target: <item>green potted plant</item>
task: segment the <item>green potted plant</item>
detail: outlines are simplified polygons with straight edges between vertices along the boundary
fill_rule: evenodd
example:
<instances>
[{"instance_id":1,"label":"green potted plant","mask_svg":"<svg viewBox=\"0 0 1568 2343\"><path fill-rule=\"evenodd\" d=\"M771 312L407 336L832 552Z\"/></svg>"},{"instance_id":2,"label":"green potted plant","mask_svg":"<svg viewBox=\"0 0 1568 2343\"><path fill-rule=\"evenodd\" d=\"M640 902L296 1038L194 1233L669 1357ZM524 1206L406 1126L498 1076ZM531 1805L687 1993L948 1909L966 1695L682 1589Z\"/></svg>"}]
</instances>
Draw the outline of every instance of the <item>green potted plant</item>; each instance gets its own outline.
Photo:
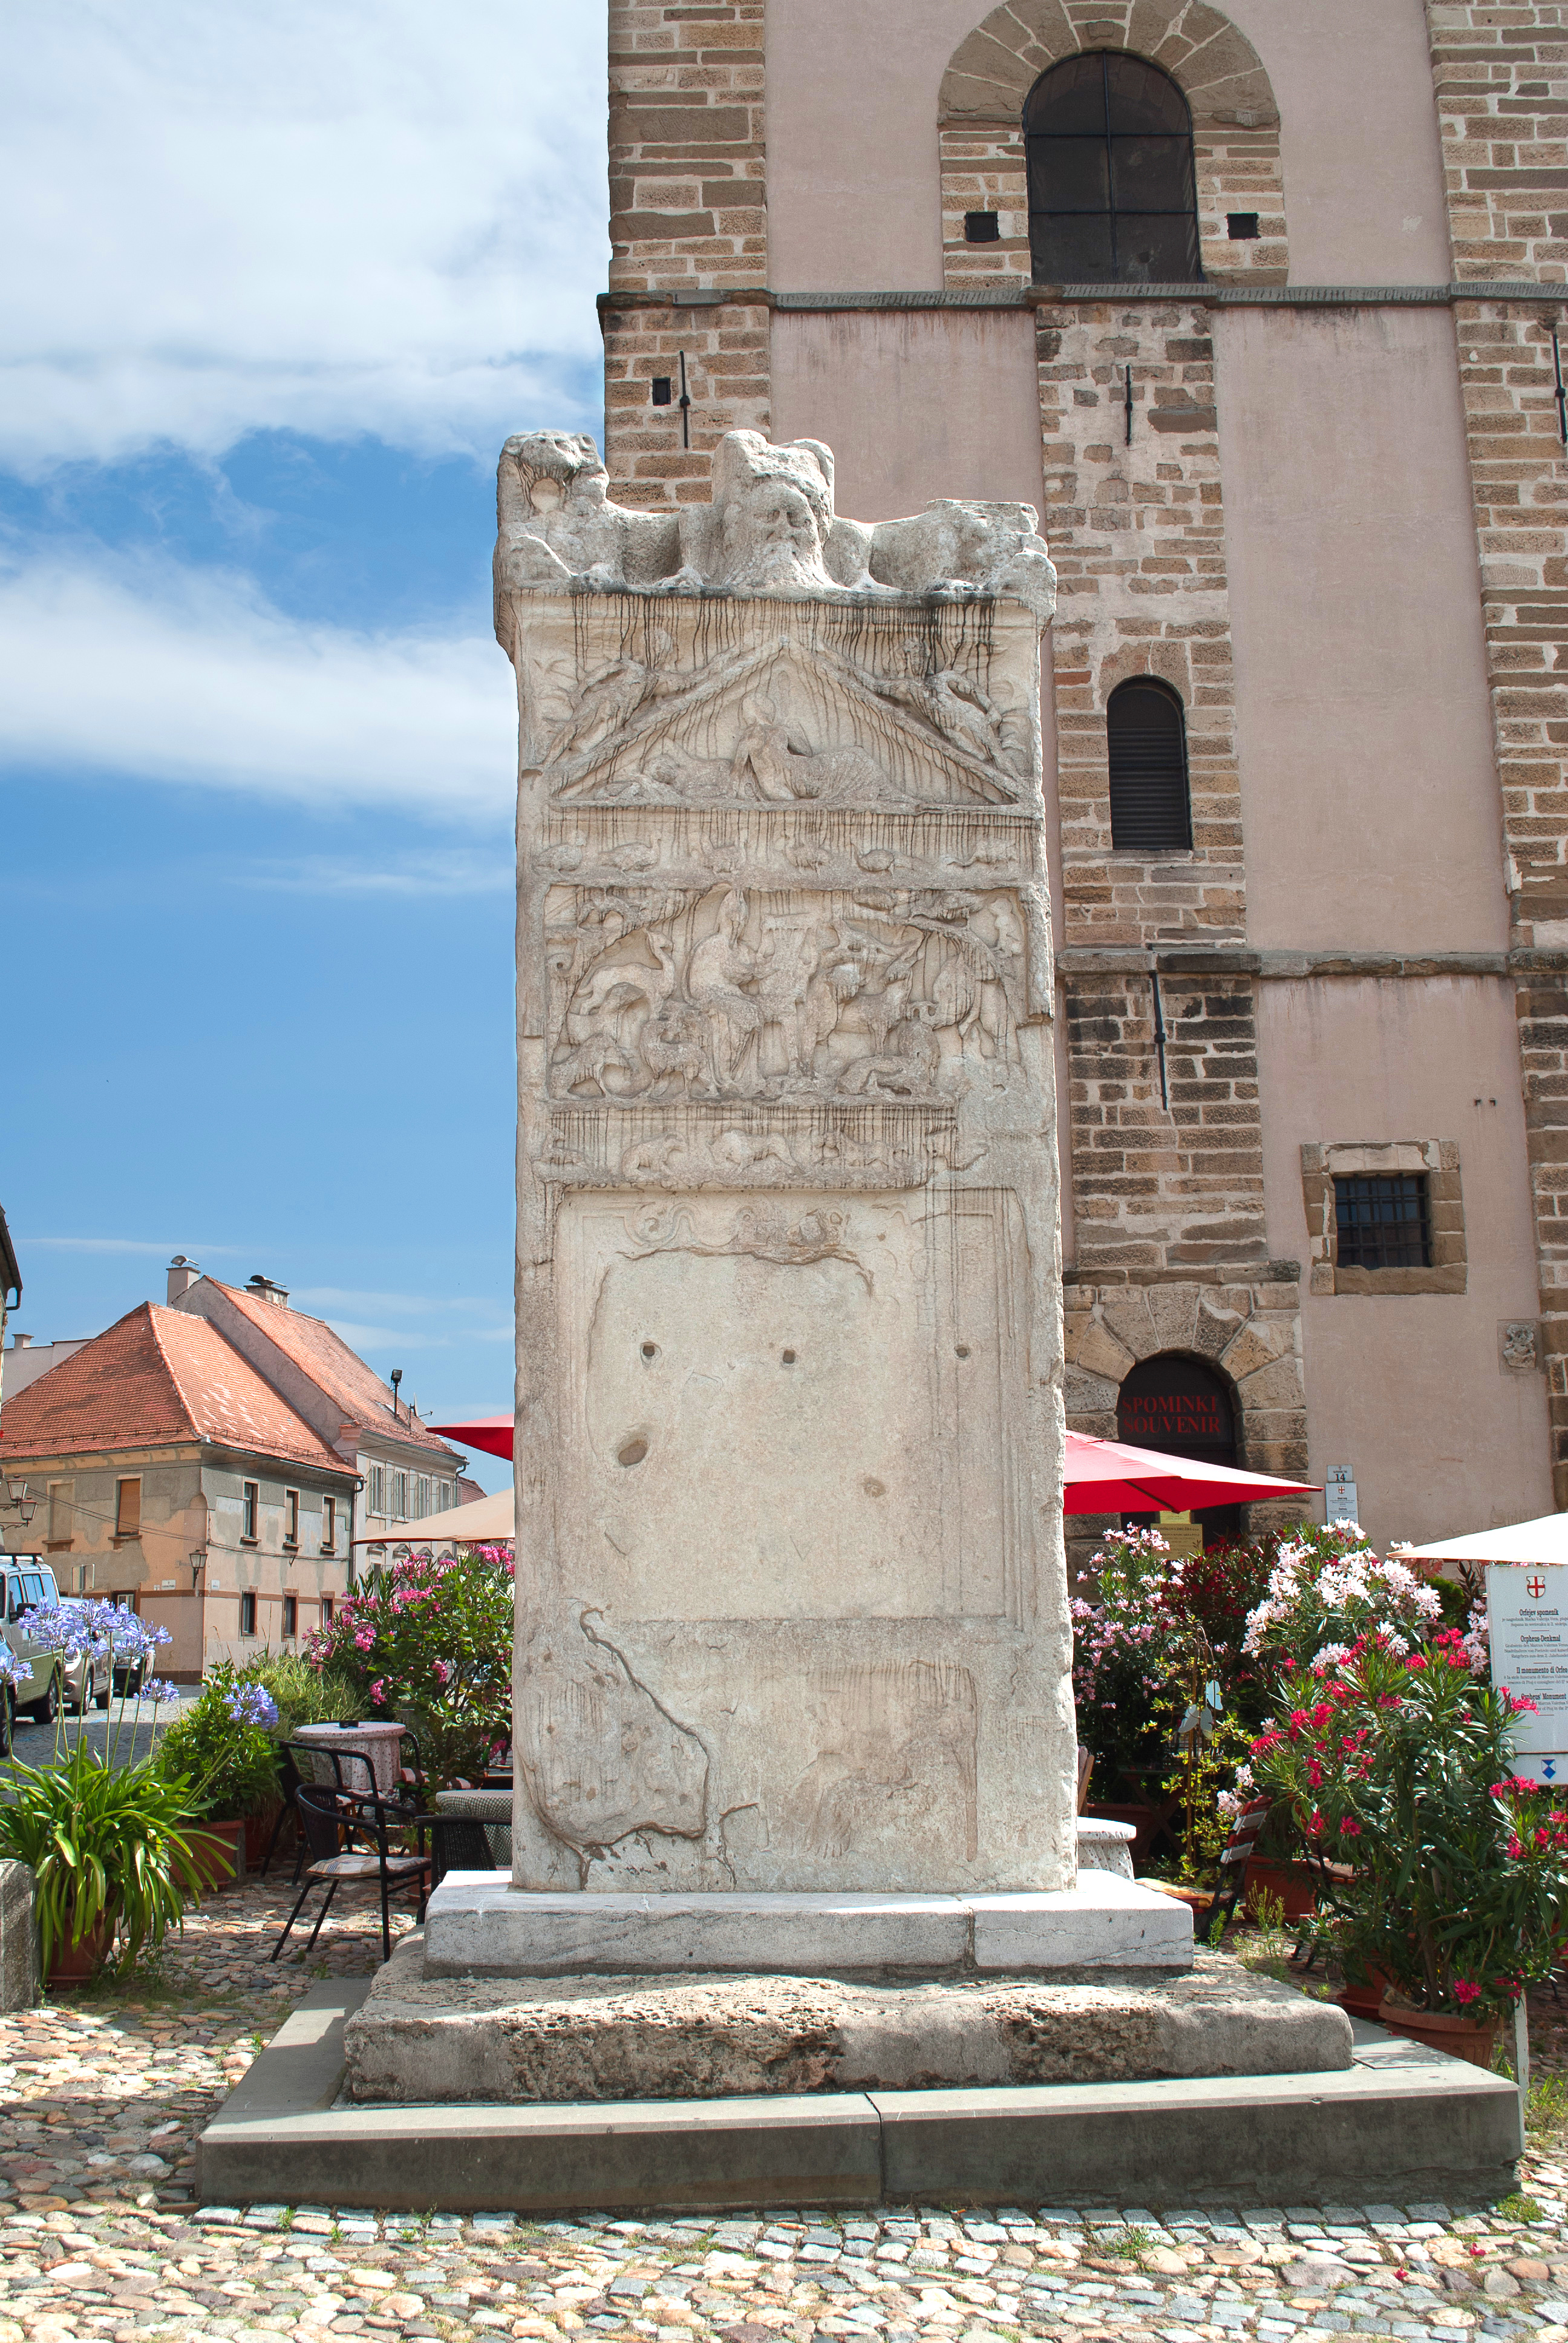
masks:
<instances>
[{"instance_id":1,"label":"green potted plant","mask_svg":"<svg viewBox=\"0 0 1568 2343\"><path fill-rule=\"evenodd\" d=\"M1311 1671L1292 1672L1282 1715L1252 1746L1253 1780L1289 1805L1309 1845L1349 1872L1328 1879L1323 1891L1332 1922L1364 1976L1377 1970L1392 1981L1378 2009L1382 2023L1485 2066L1503 2017L1529 1985L1550 1975L1568 1902L1568 1816L1550 1792L1513 1774L1512 1719L1533 1704L1492 1689L1479 1672L1474 1637L1444 1628L1417 1648L1382 1628L1320 1655Z\"/></svg>"},{"instance_id":2,"label":"green potted plant","mask_svg":"<svg viewBox=\"0 0 1568 2343\"><path fill-rule=\"evenodd\" d=\"M243 1873L242 1853L248 1819L275 1816L279 1800L279 1755L270 1729L277 1723L278 1708L263 1685L240 1682L231 1663L223 1662L207 1675L196 1700L185 1709L161 1737L156 1759L166 1778L185 1778L201 1823L197 1842L208 1885L232 1881Z\"/></svg>"},{"instance_id":3,"label":"green potted plant","mask_svg":"<svg viewBox=\"0 0 1568 2343\"><path fill-rule=\"evenodd\" d=\"M84 1735L67 1748L57 1723L55 1763L36 1769L13 1761L0 1804L0 1853L32 1867L43 1969L51 1984L77 1982L91 1976L118 1949L122 1970L181 1921L186 1903L199 1898L201 1870L191 1827L196 1812L187 1782L147 1757L121 1765L116 1763L124 1733L135 1734L144 1705L154 1709L177 1699L176 1688L146 1676L146 1668L167 1634L104 1603L72 1600L27 1618L33 1640L72 1658L86 1654L107 1674L110 1665L128 1658L139 1687L128 1711L123 1678L104 1751L95 1750ZM17 1665L8 1648L0 1644L0 1678Z\"/></svg>"}]
</instances>

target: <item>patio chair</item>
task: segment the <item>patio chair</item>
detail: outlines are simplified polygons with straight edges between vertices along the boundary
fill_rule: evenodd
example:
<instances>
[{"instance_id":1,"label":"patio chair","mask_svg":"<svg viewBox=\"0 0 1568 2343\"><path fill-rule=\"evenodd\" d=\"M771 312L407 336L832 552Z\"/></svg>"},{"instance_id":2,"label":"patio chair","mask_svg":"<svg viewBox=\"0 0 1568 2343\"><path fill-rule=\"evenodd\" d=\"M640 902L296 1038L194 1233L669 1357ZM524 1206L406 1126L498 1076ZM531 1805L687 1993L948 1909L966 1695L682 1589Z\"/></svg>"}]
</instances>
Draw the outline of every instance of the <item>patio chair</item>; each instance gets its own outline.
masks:
<instances>
[{"instance_id":1,"label":"patio chair","mask_svg":"<svg viewBox=\"0 0 1568 2343\"><path fill-rule=\"evenodd\" d=\"M438 1814L427 1818L431 1835L432 1890L452 1870L495 1870L497 1866L487 1825L476 1815Z\"/></svg>"},{"instance_id":2,"label":"patio chair","mask_svg":"<svg viewBox=\"0 0 1568 2343\"><path fill-rule=\"evenodd\" d=\"M280 1788L282 1800L260 1868L258 1876L266 1877L286 1824L295 1816L294 1796L303 1779L297 1761L294 1744L284 1744L281 1750ZM297 1855L295 1879L297 1884L302 1855Z\"/></svg>"},{"instance_id":3,"label":"patio chair","mask_svg":"<svg viewBox=\"0 0 1568 2343\"><path fill-rule=\"evenodd\" d=\"M379 1812L368 1825L365 1819L366 1801L344 1791L303 1783L295 1795L303 1844L309 1855L303 1885L269 1958L276 1963L313 1886L322 1884L326 1892L305 1951L309 1955L338 1885L376 1878L379 1883L384 1961L390 1958L389 1896L393 1887L417 1881L418 1889L417 1918L423 1920L430 1858L423 1854L399 1854L388 1850L387 1815ZM355 1845L368 1838L371 1845Z\"/></svg>"},{"instance_id":4,"label":"patio chair","mask_svg":"<svg viewBox=\"0 0 1568 2343\"><path fill-rule=\"evenodd\" d=\"M1094 1762L1093 1753L1082 1745L1077 1745L1077 1758L1076 1813L1083 1814L1088 1799L1091 1781Z\"/></svg>"}]
</instances>

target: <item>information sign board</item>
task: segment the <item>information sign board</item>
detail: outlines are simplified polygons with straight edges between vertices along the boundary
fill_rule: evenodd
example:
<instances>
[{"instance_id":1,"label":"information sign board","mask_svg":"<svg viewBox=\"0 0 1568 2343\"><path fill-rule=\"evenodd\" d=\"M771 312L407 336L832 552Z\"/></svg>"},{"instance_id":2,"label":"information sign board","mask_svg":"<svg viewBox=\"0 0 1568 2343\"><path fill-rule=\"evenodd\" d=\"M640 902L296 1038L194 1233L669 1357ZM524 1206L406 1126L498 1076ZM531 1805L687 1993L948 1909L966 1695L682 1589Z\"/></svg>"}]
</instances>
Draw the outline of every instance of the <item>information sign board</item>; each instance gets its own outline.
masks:
<instances>
[{"instance_id":1,"label":"information sign board","mask_svg":"<svg viewBox=\"0 0 1568 2343\"><path fill-rule=\"evenodd\" d=\"M1568 1566L1491 1564L1487 1571L1492 1676L1494 1686L1536 1703L1536 1713L1519 1715L1515 1725L1515 1765L1519 1775L1544 1782L1568 1781Z\"/></svg>"}]
</instances>

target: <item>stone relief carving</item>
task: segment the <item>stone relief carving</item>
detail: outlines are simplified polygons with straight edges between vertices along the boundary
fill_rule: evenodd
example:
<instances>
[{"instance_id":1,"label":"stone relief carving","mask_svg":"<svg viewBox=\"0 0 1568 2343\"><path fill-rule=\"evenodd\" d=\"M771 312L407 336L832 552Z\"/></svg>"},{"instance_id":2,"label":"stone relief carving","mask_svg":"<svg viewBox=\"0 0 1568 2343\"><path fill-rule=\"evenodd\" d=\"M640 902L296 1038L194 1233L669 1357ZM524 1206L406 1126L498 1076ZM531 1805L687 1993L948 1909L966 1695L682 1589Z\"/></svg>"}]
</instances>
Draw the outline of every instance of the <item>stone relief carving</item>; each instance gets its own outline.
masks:
<instances>
[{"instance_id":1,"label":"stone relief carving","mask_svg":"<svg viewBox=\"0 0 1568 2343\"><path fill-rule=\"evenodd\" d=\"M777 1204L742 1208L722 1237L702 1240L696 1235L692 1212L677 1208L645 1210L628 1217L625 1226L636 1257L657 1252L679 1251L711 1259L742 1254L786 1266L807 1265L832 1258L853 1266L869 1292L874 1291L874 1277L848 1241L845 1213L824 1208L796 1216Z\"/></svg>"},{"instance_id":2,"label":"stone relief carving","mask_svg":"<svg viewBox=\"0 0 1568 2343\"><path fill-rule=\"evenodd\" d=\"M632 587L818 597L839 590L864 595L1012 596L1032 609L1043 625L1054 607L1055 575L1030 506L938 499L918 516L869 525L839 517L833 508L833 456L822 443L806 440L775 447L756 432L726 434L712 457L712 501L671 515L638 513L609 499L608 475L591 438L544 430L508 438L502 454L498 483L498 631L510 649L509 592L542 587L612 590Z\"/></svg>"},{"instance_id":3,"label":"stone relief carving","mask_svg":"<svg viewBox=\"0 0 1568 2343\"><path fill-rule=\"evenodd\" d=\"M1539 1330L1537 1322L1532 1321L1503 1322L1499 1329L1500 1357L1502 1365L1506 1369L1521 1372L1533 1372L1539 1364Z\"/></svg>"},{"instance_id":4,"label":"stone relief carving","mask_svg":"<svg viewBox=\"0 0 1568 2343\"><path fill-rule=\"evenodd\" d=\"M573 700L568 676L556 677L569 710L544 748L554 799L559 804L819 807L1016 802L1028 779L1031 751L1027 709L1004 707L965 666L942 662L942 647L921 639L904 644L899 670L886 673L823 645L785 639L746 654L706 659L694 648L692 666L678 667L668 632L656 628L640 659L620 654L594 671Z\"/></svg>"},{"instance_id":5,"label":"stone relief carving","mask_svg":"<svg viewBox=\"0 0 1568 2343\"><path fill-rule=\"evenodd\" d=\"M553 1097L618 1101L817 1097L924 1099L961 1089L984 1073L1000 1081L1017 1055L1016 1028L1023 1014L1025 925L1015 894L899 888L880 894L747 891L732 886L720 891L552 890L547 910L551 995L549 1089Z\"/></svg>"},{"instance_id":6,"label":"stone relief carving","mask_svg":"<svg viewBox=\"0 0 1568 2343\"><path fill-rule=\"evenodd\" d=\"M814 1756L785 1801L789 1825L803 1843L827 1856L839 1856L889 1833L925 1827L945 1807L970 1859L977 1838L976 1736L978 1703L973 1678L961 1665L918 1661L842 1665L819 1671L807 1691L807 1723L816 1745Z\"/></svg>"}]
</instances>

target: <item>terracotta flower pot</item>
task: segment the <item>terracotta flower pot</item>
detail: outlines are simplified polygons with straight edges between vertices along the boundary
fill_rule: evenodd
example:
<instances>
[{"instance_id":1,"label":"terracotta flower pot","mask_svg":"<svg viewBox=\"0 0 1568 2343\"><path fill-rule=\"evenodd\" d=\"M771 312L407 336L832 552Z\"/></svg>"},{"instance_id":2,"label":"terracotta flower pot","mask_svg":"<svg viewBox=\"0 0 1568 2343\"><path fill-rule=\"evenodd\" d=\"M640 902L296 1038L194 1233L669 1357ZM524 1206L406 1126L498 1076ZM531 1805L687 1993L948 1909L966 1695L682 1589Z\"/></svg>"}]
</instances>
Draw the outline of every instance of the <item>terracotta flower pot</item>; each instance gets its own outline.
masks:
<instances>
[{"instance_id":1,"label":"terracotta flower pot","mask_svg":"<svg viewBox=\"0 0 1568 2343\"><path fill-rule=\"evenodd\" d=\"M114 1920L106 1915L76 1943L56 1942L46 1981L50 1986L76 1985L91 1981L97 1975L113 1946Z\"/></svg>"},{"instance_id":2,"label":"terracotta flower pot","mask_svg":"<svg viewBox=\"0 0 1568 2343\"><path fill-rule=\"evenodd\" d=\"M1296 1923L1310 1917L1316 1908L1318 1880L1314 1868L1306 1863L1264 1857L1253 1859L1247 1866L1246 1902L1248 1911L1256 1917L1260 1896L1266 1894L1270 1899L1282 1904L1285 1924Z\"/></svg>"},{"instance_id":3,"label":"terracotta flower pot","mask_svg":"<svg viewBox=\"0 0 1568 2343\"><path fill-rule=\"evenodd\" d=\"M234 1885L244 1875L246 1823L242 1819L208 1821L192 1827L189 1835L193 1856L203 1889L215 1889Z\"/></svg>"},{"instance_id":4,"label":"terracotta flower pot","mask_svg":"<svg viewBox=\"0 0 1568 2343\"><path fill-rule=\"evenodd\" d=\"M261 1813L246 1817L244 1826L245 1868L246 1875L258 1874L266 1859L280 1808L276 1804Z\"/></svg>"},{"instance_id":5,"label":"terracotta flower pot","mask_svg":"<svg viewBox=\"0 0 1568 2343\"><path fill-rule=\"evenodd\" d=\"M1392 1984L1392 1979L1381 1968L1370 1967L1366 1983L1347 1982L1336 1996L1337 2001L1351 2017L1378 2021L1382 2001Z\"/></svg>"},{"instance_id":6,"label":"terracotta flower pot","mask_svg":"<svg viewBox=\"0 0 1568 2343\"><path fill-rule=\"evenodd\" d=\"M1501 2020L1495 2016L1475 2018L1444 2012L1413 2008L1385 1999L1378 2010L1378 2021L1394 2033L1484 2068L1490 2066L1501 2027Z\"/></svg>"}]
</instances>

